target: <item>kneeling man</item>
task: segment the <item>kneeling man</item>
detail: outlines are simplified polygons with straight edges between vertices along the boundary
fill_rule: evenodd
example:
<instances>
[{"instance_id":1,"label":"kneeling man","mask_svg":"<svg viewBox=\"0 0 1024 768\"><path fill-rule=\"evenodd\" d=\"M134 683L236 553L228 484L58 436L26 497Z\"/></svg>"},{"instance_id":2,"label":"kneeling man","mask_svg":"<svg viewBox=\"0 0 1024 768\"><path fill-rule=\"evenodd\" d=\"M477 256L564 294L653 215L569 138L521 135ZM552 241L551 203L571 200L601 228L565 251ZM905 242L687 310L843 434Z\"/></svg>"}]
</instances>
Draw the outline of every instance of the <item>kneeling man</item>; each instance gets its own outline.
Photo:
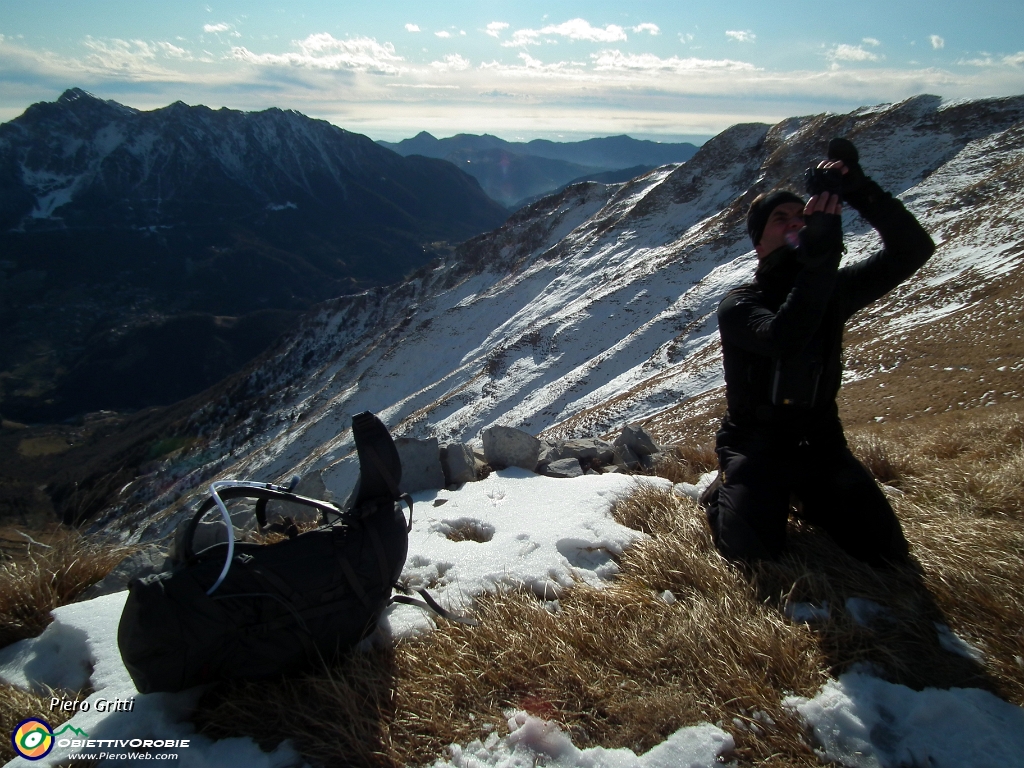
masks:
<instances>
[{"instance_id":1,"label":"kneeling man","mask_svg":"<svg viewBox=\"0 0 1024 768\"><path fill-rule=\"evenodd\" d=\"M873 477L848 449L836 405L842 375L841 346L844 324L857 311L884 295L919 269L934 252L934 242L904 206L862 173L855 147L846 139L834 139L829 146L829 159L817 167L836 177L835 192L820 192L806 201L791 191L775 191L755 198L748 211L747 227L759 261L752 283L730 290L718 308L728 409L716 438L721 473L717 481L702 498L716 547L729 559L773 558L783 550L791 501L801 518L826 530L841 547L856 558L875 564L906 559L908 546L897 517ZM883 248L865 260L839 268L844 250L840 215L842 201L856 209L881 235Z\"/></svg>"}]
</instances>

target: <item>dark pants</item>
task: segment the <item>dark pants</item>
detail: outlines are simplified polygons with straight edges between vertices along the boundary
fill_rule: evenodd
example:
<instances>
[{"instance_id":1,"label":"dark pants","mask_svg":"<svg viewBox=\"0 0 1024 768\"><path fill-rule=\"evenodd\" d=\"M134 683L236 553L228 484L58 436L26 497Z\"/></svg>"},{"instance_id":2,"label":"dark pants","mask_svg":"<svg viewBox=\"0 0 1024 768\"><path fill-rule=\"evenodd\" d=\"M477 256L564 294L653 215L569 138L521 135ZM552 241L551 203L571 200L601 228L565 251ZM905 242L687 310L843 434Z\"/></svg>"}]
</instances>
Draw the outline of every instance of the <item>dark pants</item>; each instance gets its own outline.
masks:
<instances>
[{"instance_id":1,"label":"dark pants","mask_svg":"<svg viewBox=\"0 0 1024 768\"><path fill-rule=\"evenodd\" d=\"M799 437L777 435L765 430L744 430L727 424L718 432L717 449L723 482L706 509L714 541L721 554L731 559L775 558L784 550L791 497L797 501L798 517L827 531L839 546L856 558L875 564L905 559L909 548L898 520L886 498L866 468L849 451L839 423Z\"/></svg>"}]
</instances>

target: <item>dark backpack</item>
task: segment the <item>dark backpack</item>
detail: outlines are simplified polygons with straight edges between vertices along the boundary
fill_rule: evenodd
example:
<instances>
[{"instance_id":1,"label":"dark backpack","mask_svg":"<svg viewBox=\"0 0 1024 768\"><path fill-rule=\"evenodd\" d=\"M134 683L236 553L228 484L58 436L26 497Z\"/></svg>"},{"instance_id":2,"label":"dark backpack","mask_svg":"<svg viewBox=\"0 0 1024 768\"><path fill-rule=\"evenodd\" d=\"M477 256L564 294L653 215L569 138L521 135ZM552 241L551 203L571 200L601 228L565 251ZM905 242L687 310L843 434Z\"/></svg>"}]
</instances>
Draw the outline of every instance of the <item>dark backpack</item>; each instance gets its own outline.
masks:
<instances>
[{"instance_id":1,"label":"dark backpack","mask_svg":"<svg viewBox=\"0 0 1024 768\"><path fill-rule=\"evenodd\" d=\"M200 506L186 529L180 562L170 571L133 580L118 628L118 643L123 661L140 693L176 691L220 679L261 678L296 671L333 658L371 633L390 601L426 605L407 596L392 597L406 559L412 511L411 498L397 494L402 469L393 441L382 423L368 411L353 418L353 433L360 461L360 480L346 511L329 503L296 495L287 488L271 484L227 481L211 485L211 497ZM194 554L191 543L200 519L216 505L230 524L224 501L239 498L256 498L255 514L261 530L267 527L266 504L273 499L312 507L321 513L324 525L300 535L290 523L283 528L290 538L271 545L227 541ZM422 592L430 608L453 620L476 623L445 612ZM406 523L402 501L408 502L410 517Z\"/></svg>"}]
</instances>

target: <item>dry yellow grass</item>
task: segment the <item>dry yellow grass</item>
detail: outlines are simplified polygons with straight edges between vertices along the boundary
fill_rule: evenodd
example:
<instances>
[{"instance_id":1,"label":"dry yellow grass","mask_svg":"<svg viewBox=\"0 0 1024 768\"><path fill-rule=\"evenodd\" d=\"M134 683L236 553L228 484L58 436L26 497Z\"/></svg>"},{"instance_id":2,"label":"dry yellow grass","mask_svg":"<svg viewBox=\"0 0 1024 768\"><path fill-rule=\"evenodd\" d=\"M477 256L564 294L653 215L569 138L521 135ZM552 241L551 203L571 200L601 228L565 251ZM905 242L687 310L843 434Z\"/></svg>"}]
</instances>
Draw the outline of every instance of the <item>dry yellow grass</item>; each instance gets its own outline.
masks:
<instances>
[{"instance_id":1,"label":"dry yellow grass","mask_svg":"<svg viewBox=\"0 0 1024 768\"><path fill-rule=\"evenodd\" d=\"M88 539L72 529L61 528L46 538L47 547L36 545L29 547L26 554L0 563L0 648L18 640L39 635L52 619L50 611L54 608L72 601L87 588L107 575L119 561L132 552L130 547L112 546Z\"/></svg>"},{"instance_id":2,"label":"dry yellow grass","mask_svg":"<svg viewBox=\"0 0 1024 768\"><path fill-rule=\"evenodd\" d=\"M694 484L704 473L718 468L718 460L714 448L714 441L710 440L702 443L693 445L683 444L673 446L670 450L666 451L657 463L652 474L668 479L674 483L684 482Z\"/></svg>"},{"instance_id":3,"label":"dry yellow grass","mask_svg":"<svg viewBox=\"0 0 1024 768\"><path fill-rule=\"evenodd\" d=\"M73 529L59 528L46 532L33 532L42 542L29 544L26 539L24 550L0 563L0 648L18 640L39 635L52 620L52 609L73 601L81 592L107 575L133 548L102 544L83 536ZM72 712L49 711L50 692L38 694L0 683L0 732L11 734L20 721L30 717L41 717L54 727L70 719ZM0 745L0 761L8 761L16 757L8 737ZM91 690L52 693L71 700L81 700L87 697Z\"/></svg>"},{"instance_id":4,"label":"dry yellow grass","mask_svg":"<svg viewBox=\"0 0 1024 768\"><path fill-rule=\"evenodd\" d=\"M782 710L779 689L811 695L825 679L811 634L758 603L745 581L713 554L697 517L683 518L673 497L641 490L627 506L655 506L674 530L671 543L652 538L631 550L614 585L601 591L580 584L563 596L556 610L525 591L483 596L476 605L479 628L443 625L429 637L369 655L354 654L346 664L296 680L226 687L206 702L201 717L211 734L245 733L264 737L268 746L290 733L306 757L319 763L395 766L433 762L451 742L465 743L504 728L503 711L518 708L561 723L581 748L597 744L646 751L683 725L710 720L753 720L760 710L776 722L774 727L759 722L763 734L743 736L737 755L764 760L776 752L775 742L785 743L787 754L812 758L798 725ZM667 576L662 569L678 551L697 568ZM280 727L269 731L263 710L269 697ZM680 598L671 606L659 594L671 587ZM657 570L657 584L645 574L645 569Z\"/></svg>"}]
</instances>

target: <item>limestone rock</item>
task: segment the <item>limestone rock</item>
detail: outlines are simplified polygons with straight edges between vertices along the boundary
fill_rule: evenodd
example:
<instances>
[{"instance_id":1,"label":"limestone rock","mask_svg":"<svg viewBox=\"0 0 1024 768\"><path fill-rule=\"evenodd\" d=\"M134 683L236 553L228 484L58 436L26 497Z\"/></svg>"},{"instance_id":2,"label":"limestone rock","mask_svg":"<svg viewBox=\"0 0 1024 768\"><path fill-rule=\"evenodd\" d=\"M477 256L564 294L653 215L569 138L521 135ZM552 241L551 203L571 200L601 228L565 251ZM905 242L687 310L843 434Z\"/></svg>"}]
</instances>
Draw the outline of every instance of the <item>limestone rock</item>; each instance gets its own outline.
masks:
<instances>
[{"instance_id":1,"label":"limestone rock","mask_svg":"<svg viewBox=\"0 0 1024 768\"><path fill-rule=\"evenodd\" d=\"M320 469L308 473L302 476L294 489L295 494L320 500L331 500L331 495L326 488Z\"/></svg>"},{"instance_id":2,"label":"limestone rock","mask_svg":"<svg viewBox=\"0 0 1024 768\"><path fill-rule=\"evenodd\" d=\"M620 444L615 446L614 457L614 464L620 467L633 468L639 466L640 462L639 458L628 445Z\"/></svg>"},{"instance_id":3,"label":"limestone rock","mask_svg":"<svg viewBox=\"0 0 1024 768\"><path fill-rule=\"evenodd\" d=\"M604 465L613 461L614 447L610 444L597 438L579 438L571 440L547 442L540 457L540 463L557 461L561 459L572 458L576 459L583 463L588 463L595 459Z\"/></svg>"},{"instance_id":4,"label":"limestone rock","mask_svg":"<svg viewBox=\"0 0 1024 768\"><path fill-rule=\"evenodd\" d=\"M614 440L614 445L628 447L637 457L657 453L660 449L651 436L638 424L625 424L622 428L620 435Z\"/></svg>"},{"instance_id":5,"label":"limestone rock","mask_svg":"<svg viewBox=\"0 0 1024 768\"><path fill-rule=\"evenodd\" d=\"M474 481L476 477L476 459L470 447L461 443L452 443L447 446L443 454L442 464L447 484L451 485Z\"/></svg>"},{"instance_id":6,"label":"limestone rock","mask_svg":"<svg viewBox=\"0 0 1024 768\"><path fill-rule=\"evenodd\" d=\"M421 439L401 437L394 440L402 464L402 474L399 488L402 493L412 493L423 490L442 489L446 485L444 472L441 465L439 444L436 438Z\"/></svg>"},{"instance_id":7,"label":"limestone rock","mask_svg":"<svg viewBox=\"0 0 1024 768\"><path fill-rule=\"evenodd\" d=\"M584 474L579 461L574 458L567 458L554 461L547 465L543 472L544 475L551 477L562 478L579 477Z\"/></svg>"},{"instance_id":8,"label":"limestone rock","mask_svg":"<svg viewBox=\"0 0 1024 768\"><path fill-rule=\"evenodd\" d=\"M665 458L665 454L661 452L657 452L652 454L643 454L639 456L640 465L647 471L653 471L659 462Z\"/></svg>"},{"instance_id":9,"label":"limestone rock","mask_svg":"<svg viewBox=\"0 0 1024 768\"><path fill-rule=\"evenodd\" d=\"M486 461L493 467L518 467L534 471L538 463L542 443L532 435L517 429L501 426L487 428L482 434Z\"/></svg>"}]
</instances>

